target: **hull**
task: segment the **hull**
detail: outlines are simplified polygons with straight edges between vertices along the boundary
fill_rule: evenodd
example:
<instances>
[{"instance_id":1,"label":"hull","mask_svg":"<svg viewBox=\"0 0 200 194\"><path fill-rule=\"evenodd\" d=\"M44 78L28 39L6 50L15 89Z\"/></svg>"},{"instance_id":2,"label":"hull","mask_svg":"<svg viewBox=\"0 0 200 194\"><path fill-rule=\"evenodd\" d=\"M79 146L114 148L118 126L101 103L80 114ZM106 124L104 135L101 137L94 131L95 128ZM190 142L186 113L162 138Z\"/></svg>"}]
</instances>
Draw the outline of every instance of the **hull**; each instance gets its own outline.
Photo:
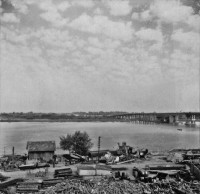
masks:
<instances>
[{"instance_id":1,"label":"hull","mask_svg":"<svg viewBox=\"0 0 200 194\"><path fill-rule=\"evenodd\" d=\"M146 167L146 169L151 170L179 170L184 169L187 167L184 165L176 165L178 166L172 165L167 165L163 166L150 166Z\"/></svg>"},{"instance_id":2,"label":"hull","mask_svg":"<svg viewBox=\"0 0 200 194\"><path fill-rule=\"evenodd\" d=\"M23 165L19 166L20 171L21 170L25 170L34 169L36 168L36 165L34 164L31 164L27 165Z\"/></svg>"},{"instance_id":3,"label":"hull","mask_svg":"<svg viewBox=\"0 0 200 194\"><path fill-rule=\"evenodd\" d=\"M44 163L39 163L36 168L43 168L50 167L50 164Z\"/></svg>"}]
</instances>

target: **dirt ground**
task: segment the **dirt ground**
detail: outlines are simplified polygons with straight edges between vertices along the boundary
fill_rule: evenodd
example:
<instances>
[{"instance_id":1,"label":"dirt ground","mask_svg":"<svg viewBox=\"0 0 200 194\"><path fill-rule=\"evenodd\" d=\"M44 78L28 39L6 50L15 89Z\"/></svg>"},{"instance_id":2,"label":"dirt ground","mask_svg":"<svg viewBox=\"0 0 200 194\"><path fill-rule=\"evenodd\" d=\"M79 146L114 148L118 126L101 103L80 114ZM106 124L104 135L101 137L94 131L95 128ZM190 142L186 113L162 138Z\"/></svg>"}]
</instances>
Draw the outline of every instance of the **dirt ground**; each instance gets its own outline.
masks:
<instances>
[{"instance_id":1,"label":"dirt ground","mask_svg":"<svg viewBox=\"0 0 200 194\"><path fill-rule=\"evenodd\" d=\"M45 172L45 169L40 169L28 170L24 171L20 170L10 172L6 172L2 170L0 170L0 173L5 176L12 178L22 178L30 180L38 180L50 178L53 178L54 173L55 169L70 167L75 175L77 171L77 167L81 165L82 164L78 164L67 166L65 166L64 163L59 163L58 165L57 163L54 169L53 166L50 166L47 171L46 176L42 177L36 177L35 175L39 172ZM131 176L133 167L135 167L141 169L145 167L147 165L171 165L174 163L166 162L167 161L163 160L163 156L154 156L144 159L138 159L134 162L126 164L122 164L116 165L118 164L112 165L110 166L113 167L126 167L127 169L127 174Z\"/></svg>"}]
</instances>

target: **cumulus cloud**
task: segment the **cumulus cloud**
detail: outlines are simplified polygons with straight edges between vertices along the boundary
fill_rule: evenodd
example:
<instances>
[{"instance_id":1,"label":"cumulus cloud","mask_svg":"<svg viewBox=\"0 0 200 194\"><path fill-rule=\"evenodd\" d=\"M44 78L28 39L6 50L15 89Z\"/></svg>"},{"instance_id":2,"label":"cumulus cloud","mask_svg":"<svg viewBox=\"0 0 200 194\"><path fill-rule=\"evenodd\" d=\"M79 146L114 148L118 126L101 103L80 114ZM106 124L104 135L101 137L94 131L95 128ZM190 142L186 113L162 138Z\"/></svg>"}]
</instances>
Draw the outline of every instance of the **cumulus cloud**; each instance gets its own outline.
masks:
<instances>
[{"instance_id":1,"label":"cumulus cloud","mask_svg":"<svg viewBox=\"0 0 200 194\"><path fill-rule=\"evenodd\" d=\"M94 5L94 1L90 0L82 0L80 1L76 0L74 1L75 0L71 1L71 4L74 6L78 6L86 8L90 8L94 7L95 3Z\"/></svg>"},{"instance_id":2,"label":"cumulus cloud","mask_svg":"<svg viewBox=\"0 0 200 194\"><path fill-rule=\"evenodd\" d=\"M68 21L68 18L64 18L61 14L60 12L64 12L66 10L70 7L70 5L67 1L59 2L60 3L50 0L46 0L42 1L38 1L40 2L34 1L36 2L30 1L26 3L30 3L32 4L34 3L44 12L40 14L40 17L49 22L54 26L58 27L62 27L66 25Z\"/></svg>"},{"instance_id":3,"label":"cumulus cloud","mask_svg":"<svg viewBox=\"0 0 200 194\"><path fill-rule=\"evenodd\" d=\"M23 14L27 14L29 10L25 0L17 1L19 0L10 0L11 2L11 3L15 9L19 12Z\"/></svg>"},{"instance_id":4,"label":"cumulus cloud","mask_svg":"<svg viewBox=\"0 0 200 194\"><path fill-rule=\"evenodd\" d=\"M53 11L47 11L41 14L40 13L40 17L47 21L51 23L55 26L57 27L61 27L67 24L68 20L67 18L62 18L62 16L55 10L56 11L51 10Z\"/></svg>"},{"instance_id":5,"label":"cumulus cloud","mask_svg":"<svg viewBox=\"0 0 200 194\"><path fill-rule=\"evenodd\" d=\"M195 110L198 97L195 93L198 89L199 47L198 20L200 15L193 15L191 8L173 0L166 1L162 0L149 1L145 0L138 8L135 1L119 1L120 8L114 1L85 1L45 0L41 1L29 0L24 0L24 4L15 5L14 13L4 13L0 35L1 39L1 50L0 54L2 70L1 75L1 109L7 111L66 111L83 110L114 109L147 111L167 109L171 111L182 107L187 103L191 110ZM127 16L131 11L131 5L135 11L132 16L133 20ZM182 96L180 104L176 106L176 101ZM191 95L187 95L184 89L191 92ZM38 25L33 25L33 15L34 21ZM166 92L162 93L164 87ZM191 103L193 96L195 100ZM13 10L5 10L9 12Z\"/></svg>"},{"instance_id":6,"label":"cumulus cloud","mask_svg":"<svg viewBox=\"0 0 200 194\"><path fill-rule=\"evenodd\" d=\"M155 0L146 10L138 12L134 12L131 17L136 20L146 21L155 20L159 22L163 22L172 24L176 24L180 23L185 24L196 29L199 29L198 20L199 20L199 16L194 14L193 8L189 6L184 5L181 1L173 0L167 0L169 1L163 0Z\"/></svg>"},{"instance_id":7,"label":"cumulus cloud","mask_svg":"<svg viewBox=\"0 0 200 194\"><path fill-rule=\"evenodd\" d=\"M19 23L20 21L20 19L16 17L17 16L13 13L4 13L0 20L3 22L8 23Z\"/></svg>"},{"instance_id":8,"label":"cumulus cloud","mask_svg":"<svg viewBox=\"0 0 200 194\"><path fill-rule=\"evenodd\" d=\"M117 40L113 40L109 38L106 38L102 40L100 40L96 37L89 37L88 40L89 44L91 44L93 46L100 48L116 48L120 46L121 42Z\"/></svg>"},{"instance_id":9,"label":"cumulus cloud","mask_svg":"<svg viewBox=\"0 0 200 194\"><path fill-rule=\"evenodd\" d=\"M163 42L163 37L162 32L158 29L156 29L144 28L140 30L136 32L135 31L136 37L137 35L140 39L150 41L155 41L161 43Z\"/></svg>"},{"instance_id":10,"label":"cumulus cloud","mask_svg":"<svg viewBox=\"0 0 200 194\"><path fill-rule=\"evenodd\" d=\"M119 21L120 22L110 20L109 18L105 16L97 15L93 17L89 16L88 14L84 13L77 18L72 21L69 25L71 27L78 30L95 34L103 34L112 38L127 41L131 39L132 37L133 30L131 22L127 22Z\"/></svg>"},{"instance_id":11,"label":"cumulus cloud","mask_svg":"<svg viewBox=\"0 0 200 194\"><path fill-rule=\"evenodd\" d=\"M0 34L2 39L5 39L10 42L17 44L26 45L27 41L29 37L29 35L25 33L19 33L14 30L11 30L6 28L2 26L1 29Z\"/></svg>"},{"instance_id":12,"label":"cumulus cloud","mask_svg":"<svg viewBox=\"0 0 200 194\"><path fill-rule=\"evenodd\" d=\"M181 1L171 0L167 1L163 0L156 0L150 7L150 12L155 16L156 16L163 21L172 23L183 22L193 13L193 9L191 7L182 5L180 2Z\"/></svg>"},{"instance_id":13,"label":"cumulus cloud","mask_svg":"<svg viewBox=\"0 0 200 194\"><path fill-rule=\"evenodd\" d=\"M110 12L111 15L118 16L123 16L129 14L132 8L129 3L129 0L105 0L104 3L108 8Z\"/></svg>"},{"instance_id":14,"label":"cumulus cloud","mask_svg":"<svg viewBox=\"0 0 200 194\"><path fill-rule=\"evenodd\" d=\"M132 17L132 19L144 21L148 21L152 19L153 19L153 17L150 12L150 10L146 10L142 12L133 12Z\"/></svg>"},{"instance_id":15,"label":"cumulus cloud","mask_svg":"<svg viewBox=\"0 0 200 194\"><path fill-rule=\"evenodd\" d=\"M98 8L97 7L94 11L94 14L98 15L102 15L103 13L102 9Z\"/></svg>"},{"instance_id":16,"label":"cumulus cloud","mask_svg":"<svg viewBox=\"0 0 200 194\"><path fill-rule=\"evenodd\" d=\"M64 12L62 11L66 11L71 5L70 6L69 2L65 1L60 3L59 3L55 5L58 10Z\"/></svg>"},{"instance_id":17,"label":"cumulus cloud","mask_svg":"<svg viewBox=\"0 0 200 194\"><path fill-rule=\"evenodd\" d=\"M199 45L200 41L200 37L199 33L191 31L187 32L183 32L185 31L179 29L179 30L174 31L173 35L172 36L172 40L177 41L182 47L190 49L192 51L194 51L199 52L200 44Z\"/></svg>"}]
</instances>

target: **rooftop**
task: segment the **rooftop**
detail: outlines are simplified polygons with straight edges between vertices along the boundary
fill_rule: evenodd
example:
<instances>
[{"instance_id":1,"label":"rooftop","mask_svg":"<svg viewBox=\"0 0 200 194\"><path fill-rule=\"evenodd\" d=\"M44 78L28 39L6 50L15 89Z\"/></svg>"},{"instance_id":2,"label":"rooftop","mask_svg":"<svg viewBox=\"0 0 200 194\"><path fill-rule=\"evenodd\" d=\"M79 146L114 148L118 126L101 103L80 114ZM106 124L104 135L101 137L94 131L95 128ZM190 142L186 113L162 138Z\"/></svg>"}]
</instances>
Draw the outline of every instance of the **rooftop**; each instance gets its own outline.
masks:
<instances>
[{"instance_id":1,"label":"rooftop","mask_svg":"<svg viewBox=\"0 0 200 194\"><path fill-rule=\"evenodd\" d=\"M27 147L25 148L29 151L27 152L37 152L50 151L54 151L56 150L56 146L55 141L28 141L27 143Z\"/></svg>"}]
</instances>

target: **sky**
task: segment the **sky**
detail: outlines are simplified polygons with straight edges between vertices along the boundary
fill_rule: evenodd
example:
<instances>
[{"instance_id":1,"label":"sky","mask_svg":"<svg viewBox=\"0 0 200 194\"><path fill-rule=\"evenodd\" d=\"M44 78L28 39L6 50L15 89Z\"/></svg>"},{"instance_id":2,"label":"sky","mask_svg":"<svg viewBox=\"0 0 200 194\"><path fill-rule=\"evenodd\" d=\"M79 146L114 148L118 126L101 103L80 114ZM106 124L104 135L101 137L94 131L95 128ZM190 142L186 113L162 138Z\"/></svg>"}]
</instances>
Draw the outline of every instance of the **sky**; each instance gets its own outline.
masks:
<instances>
[{"instance_id":1,"label":"sky","mask_svg":"<svg viewBox=\"0 0 200 194\"><path fill-rule=\"evenodd\" d=\"M0 0L0 23L0 112L58 112L93 111L163 112L176 111L200 111L200 12L200 0L42 0Z\"/></svg>"}]
</instances>

